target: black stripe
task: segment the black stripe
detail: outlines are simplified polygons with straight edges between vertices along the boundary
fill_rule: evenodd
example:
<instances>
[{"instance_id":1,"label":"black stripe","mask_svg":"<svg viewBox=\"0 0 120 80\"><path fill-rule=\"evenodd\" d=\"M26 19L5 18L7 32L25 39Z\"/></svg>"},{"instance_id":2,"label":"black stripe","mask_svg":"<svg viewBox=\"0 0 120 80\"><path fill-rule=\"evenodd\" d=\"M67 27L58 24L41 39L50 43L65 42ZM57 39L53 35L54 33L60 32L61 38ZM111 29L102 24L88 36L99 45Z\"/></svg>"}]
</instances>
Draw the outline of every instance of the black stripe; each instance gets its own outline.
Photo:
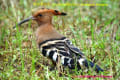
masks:
<instances>
[{"instance_id":1,"label":"black stripe","mask_svg":"<svg viewBox=\"0 0 120 80\"><path fill-rule=\"evenodd\" d=\"M63 12L60 14L64 16L68 14Z\"/></svg>"},{"instance_id":2,"label":"black stripe","mask_svg":"<svg viewBox=\"0 0 120 80\"><path fill-rule=\"evenodd\" d=\"M42 53L45 57L47 52L45 49L42 49Z\"/></svg>"},{"instance_id":3,"label":"black stripe","mask_svg":"<svg viewBox=\"0 0 120 80\"><path fill-rule=\"evenodd\" d=\"M60 51L58 52L64 56L66 56L70 57L70 55L66 52Z\"/></svg>"},{"instance_id":4,"label":"black stripe","mask_svg":"<svg viewBox=\"0 0 120 80\"><path fill-rule=\"evenodd\" d=\"M69 58L64 58L64 66L67 66L68 64L68 62Z\"/></svg>"},{"instance_id":5,"label":"black stripe","mask_svg":"<svg viewBox=\"0 0 120 80\"><path fill-rule=\"evenodd\" d=\"M66 45L62 42L56 42L56 46L64 46Z\"/></svg>"},{"instance_id":6,"label":"black stripe","mask_svg":"<svg viewBox=\"0 0 120 80\"><path fill-rule=\"evenodd\" d=\"M64 44L66 42L56 42L56 44Z\"/></svg>"},{"instance_id":7,"label":"black stripe","mask_svg":"<svg viewBox=\"0 0 120 80\"><path fill-rule=\"evenodd\" d=\"M53 10L57 13L58 13L58 10Z\"/></svg>"},{"instance_id":8,"label":"black stripe","mask_svg":"<svg viewBox=\"0 0 120 80\"><path fill-rule=\"evenodd\" d=\"M59 50L66 51L66 49L65 48L55 47Z\"/></svg>"},{"instance_id":9,"label":"black stripe","mask_svg":"<svg viewBox=\"0 0 120 80\"><path fill-rule=\"evenodd\" d=\"M45 46L42 47L45 49L49 49L53 47L57 47L55 48L62 46L64 47L64 44L61 44L61 42L56 42L58 43L50 44L49 44Z\"/></svg>"},{"instance_id":10,"label":"black stripe","mask_svg":"<svg viewBox=\"0 0 120 80\"><path fill-rule=\"evenodd\" d=\"M56 39L52 39L46 40L40 43L39 42L39 47L43 44L50 41L59 40L63 40L67 38L65 37L61 37L63 38Z\"/></svg>"},{"instance_id":11,"label":"black stripe","mask_svg":"<svg viewBox=\"0 0 120 80\"><path fill-rule=\"evenodd\" d=\"M80 70L81 68L81 67L78 61L77 62L77 69Z\"/></svg>"},{"instance_id":12,"label":"black stripe","mask_svg":"<svg viewBox=\"0 0 120 80\"><path fill-rule=\"evenodd\" d=\"M74 64L75 60L74 62L74 59L71 59L70 64Z\"/></svg>"},{"instance_id":13,"label":"black stripe","mask_svg":"<svg viewBox=\"0 0 120 80\"><path fill-rule=\"evenodd\" d=\"M49 53L49 57L51 60L53 56L55 51L50 51Z\"/></svg>"},{"instance_id":14,"label":"black stripe","mask_svg":"<svg viewBox=\"0 0 120 80\"><path fill-rule=\"evenodd\" d=\"M56 46L54 45L56 44L49 44L51 45L43 46L43 49L49 49Z\"/></svg>"},{"instance_id":15,"label":"black stripe","mask_svg":"<svg viewBox=\"0 0 120 80\"><path fill-rule=\"evenodd\" d=\"M68 63L72 66L67 66L71 69L75 69L75 63L74 59L71 59L70 63Z\"/></svg>"}]
</instances>

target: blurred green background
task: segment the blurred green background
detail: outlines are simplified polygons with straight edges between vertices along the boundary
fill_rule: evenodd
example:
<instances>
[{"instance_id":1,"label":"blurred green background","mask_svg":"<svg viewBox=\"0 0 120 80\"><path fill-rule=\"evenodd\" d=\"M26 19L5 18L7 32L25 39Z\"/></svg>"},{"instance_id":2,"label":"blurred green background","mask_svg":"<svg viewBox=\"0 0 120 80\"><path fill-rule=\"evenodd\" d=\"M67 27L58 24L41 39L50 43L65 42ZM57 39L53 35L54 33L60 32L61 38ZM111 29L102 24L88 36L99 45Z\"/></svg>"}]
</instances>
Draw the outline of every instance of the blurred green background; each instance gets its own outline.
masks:
<instances>
[{"instance_id":1,"label":"blurred green background","mask_svg":"<svg viewBox=\"0 0 120 80\"><path fill-rule=\"evenodd\" d=\"M58 72L57 70L49 71L49 67L51 66L51 62L40 53L35 40L34 32L36 28L33 26L37 26L37 24L33 21L31 21L27 23L16 29L11 28L16 24L16 23L32 15L32 10L39 7L44 8L54 9L58 10L62 12L66 12L68 15L64 17L60 17L55 16L53 19L53 23L56 29L62 34L69 38L73 43L76 46L86 55L87 59L88 59L96 63L102 67L105 71L104 72L99 74L92 70L92 69L87 73L83 72L82 74L85 75L97 75L112 76L112 78L95 78L95 80L115 80L120 79L120 25L120 1L118 0L64 0L13 0L0 0L0 80L57 80L72 80L71 76L77 75L81 75L82 71L76 71L73 75L68 72L66 78L65 76L59 77ZM84 5L87 4L104 4L107 6L102 6L100 5L96 6ZM87 78L77 78L79 79L74 79L77 80L88 80ZM89 80L93 80L92 78Z\"/></svg>"}]
</instances>

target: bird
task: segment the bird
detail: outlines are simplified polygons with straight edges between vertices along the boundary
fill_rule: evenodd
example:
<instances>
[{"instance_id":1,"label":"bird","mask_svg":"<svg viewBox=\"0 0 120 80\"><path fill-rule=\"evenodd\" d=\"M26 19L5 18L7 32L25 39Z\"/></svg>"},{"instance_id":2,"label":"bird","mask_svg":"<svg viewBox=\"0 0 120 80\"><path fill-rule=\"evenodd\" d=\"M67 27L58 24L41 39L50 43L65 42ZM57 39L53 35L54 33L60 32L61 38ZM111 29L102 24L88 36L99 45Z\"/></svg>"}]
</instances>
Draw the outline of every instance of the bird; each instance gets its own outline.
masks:
<instances>
[{"instance_id":1,"label":"bird","mask_svg":"<svg viewBox=\"0 0 120 80\"><path fill-rule=\"evenodd\" d=\"M32 20L36 21L38 25L36 31L35 30L36 41L39 48L39 49L44 57L46 57L52 60L53 63L57 64L59 62L62 66L67 67L70 69L75 69L76 67L78 71L79 70L84 69L84 67L87 69L92 68L97 72L103 72L104 70L96 64L91 61L87 60L83 52L81 52L81 50L72 44L72 42L66 37L58 32L55 28L52 23L52 17L55 16L66 16L67 14L68 13L58 11L58 10L43 8L40 9L34 12L34 14L28 18L23 20L16 24L13 28L16 28L17 26L21 26L21 24L22 24L31 20Z\"/></svg>"}]
</instances>

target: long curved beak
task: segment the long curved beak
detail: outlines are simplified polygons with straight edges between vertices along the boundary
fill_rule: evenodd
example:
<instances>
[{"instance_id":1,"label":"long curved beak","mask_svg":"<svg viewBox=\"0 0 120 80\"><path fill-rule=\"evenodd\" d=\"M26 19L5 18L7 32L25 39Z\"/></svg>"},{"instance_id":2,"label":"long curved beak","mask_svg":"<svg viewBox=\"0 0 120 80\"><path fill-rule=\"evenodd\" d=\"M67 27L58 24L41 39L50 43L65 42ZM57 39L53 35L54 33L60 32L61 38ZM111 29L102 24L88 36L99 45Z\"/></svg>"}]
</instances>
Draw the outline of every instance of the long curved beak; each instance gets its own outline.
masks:
<instances>
[{"instance_id":1,"label":"long curved beak","mask_svg":"<svg viewBox=\"0 0 120 80\"><path fill-rule=\"evenodd\" d=\"M13 29L17 27L15 26L20 26L22 24L31 20L35 20L36 19L32 16L28 18L21 21L13 27Z\"/></svg>"}]
</instances>

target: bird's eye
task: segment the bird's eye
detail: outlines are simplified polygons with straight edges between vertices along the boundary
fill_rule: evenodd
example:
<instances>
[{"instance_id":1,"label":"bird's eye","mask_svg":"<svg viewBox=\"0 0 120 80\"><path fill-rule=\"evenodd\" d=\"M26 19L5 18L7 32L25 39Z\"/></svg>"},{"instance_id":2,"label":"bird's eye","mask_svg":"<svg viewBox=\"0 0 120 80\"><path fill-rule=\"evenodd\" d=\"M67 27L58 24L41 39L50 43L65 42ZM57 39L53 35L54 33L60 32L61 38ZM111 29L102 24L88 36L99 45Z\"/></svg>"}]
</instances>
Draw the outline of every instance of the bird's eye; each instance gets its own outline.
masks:
<instances>
[{"instance_id":1,"label":"bird's eye","mask_svg":"<svg viewBox=\"0 0 120 80\"><path fill-rule=\"evenodd\" d=\"M41 17L43 15L41 14L37 15Z\"/></svg>"}]
</instances>

